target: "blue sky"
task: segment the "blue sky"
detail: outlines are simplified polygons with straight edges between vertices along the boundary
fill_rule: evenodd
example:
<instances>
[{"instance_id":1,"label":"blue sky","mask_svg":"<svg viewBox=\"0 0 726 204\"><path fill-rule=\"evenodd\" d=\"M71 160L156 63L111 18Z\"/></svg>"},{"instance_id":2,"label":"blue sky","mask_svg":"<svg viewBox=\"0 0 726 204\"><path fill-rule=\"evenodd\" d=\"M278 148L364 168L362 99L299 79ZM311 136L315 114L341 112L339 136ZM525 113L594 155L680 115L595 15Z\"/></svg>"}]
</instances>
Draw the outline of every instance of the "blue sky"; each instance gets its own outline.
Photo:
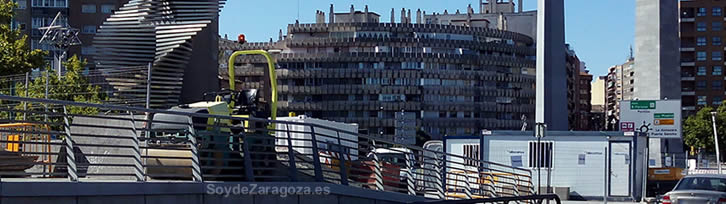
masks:
<instances>
[{"instance_id":1,"label":"blue sky","mask_svg":"<svg viewBox=\"0 0 726 204\"><path fill-rule=\"evenodd\" d=\"M315 10L325 11L327 16L330 3L335 4L335 12L341 12L348 11L351 4L355 5L356 10L362 10L364 5L368 5L370 11L380 13L382 21L389 22L391 8L395 8L397 16L402 8L406 8L414 11L420 8L428 13L435 12L443 12L445 8L454 13L457 8L464 12L468 4L472 4L476 11L478 0L272 0L260 1L238 0L229 0L222 11L220 19L220 35L228 34L231 39L243 32L250 41L267 41L271 38L277 39L279 29L285 30L288 24L293 24L297 18L302 23L314 23ZM610 66L623 63L627 57L634 38L634 16L635 5L634 0L608 0L604 1L580 0L565 0L566 20L566 41L572 45L580 58L587 63L588 68L595 75L604 75ZM536 10L536 0L524 0L524 10ZM397 22L400 17L396 16Z\"/></svg>"}]
</instances>

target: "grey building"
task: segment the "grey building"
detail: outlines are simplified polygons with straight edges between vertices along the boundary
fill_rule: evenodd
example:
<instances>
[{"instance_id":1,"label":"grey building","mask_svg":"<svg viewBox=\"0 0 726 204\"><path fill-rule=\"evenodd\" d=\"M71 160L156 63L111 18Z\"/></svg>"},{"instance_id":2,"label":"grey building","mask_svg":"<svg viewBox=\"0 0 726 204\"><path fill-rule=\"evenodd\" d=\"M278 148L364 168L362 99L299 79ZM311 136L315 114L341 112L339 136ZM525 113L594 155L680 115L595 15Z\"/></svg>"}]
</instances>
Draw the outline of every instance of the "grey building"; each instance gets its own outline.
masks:
<instances>
[{"instance_id":1,"label":"grey building","mask_svg":"<svg viewBox=\"0 0 726 204\"><path fill-rule=\"evenodd\" d=\"M680 100L682 96L681 83L673 83L681 80L680 52L679 23L679 1L667 0L636 0L635 54L634 75L635 81L633 95L633 100L658 100L673 99ZM678 154L683 152L683 139L669 139L651 138L649 142L651 147L651 155L657 155L661 152ZM653 152L659 150L655 147L660 145L660 152Z\"/></svg>"},{"instance_id":2,"label":"grey building","mask_svg":"<svg viewBox=\"0 0 726 204\"><path fill-rule=\"evenodd\" d=\"M678 10L679 2L671 0L636 0L635 54L635 77L638 81L634 86L634 98L641 100L681 99L681 83L672 83L680 80L680 47L678 18L679 20Z\"/></svg>"},{"instance_id":3,"label":"grey building","mask_svg":"<svg viewBox=\"0 0 726 204\"><path fill-rule=\"evenodd\" d=\"M395 114L403 111L416 116L416 126L436 139L448 135L477 135L481 129L521 129L524 117L532 125L535 99L534 40L525 34L486 28L455 25L427 24L418 21L414 24L408 12L401 16L401 23L380 23L376 13L351 9L351 12L337 13L324 24L325 12L318 11L315 24L289 24L285 37L281 33L277 41L269 43L249 43L242 45L224 39L219 45L227 55L233 50L259 49L282 50L274 55L278 63L278 89L280 97L279 107L282 113L291 112L334 121L357 123L371 134L391 139L395 132ZM236 88L266 88L263 58L245 56L237 59L237 80L241 81ZM223 67L220 71L223 81L228 80Z\"/></svg>"},{"instance_id":4,"label":"grey building","mask_svg":"<svg viewBox=\"0 0 726 204\"><path fill-rule=\"evenodd\" d=\"M480 27L510 31L524 34L531 37L536 41L537 31L537 11L523 11L521 1L516 5L511 1L505 2L480 3L479 11L477 14L469 4L466 13L458 10L449 13L448 9L441 13L424 14L425 23L430 24L456 25L474 27ZM514 7L519 6L517 11Z\"/></svg>"}]
</instances>

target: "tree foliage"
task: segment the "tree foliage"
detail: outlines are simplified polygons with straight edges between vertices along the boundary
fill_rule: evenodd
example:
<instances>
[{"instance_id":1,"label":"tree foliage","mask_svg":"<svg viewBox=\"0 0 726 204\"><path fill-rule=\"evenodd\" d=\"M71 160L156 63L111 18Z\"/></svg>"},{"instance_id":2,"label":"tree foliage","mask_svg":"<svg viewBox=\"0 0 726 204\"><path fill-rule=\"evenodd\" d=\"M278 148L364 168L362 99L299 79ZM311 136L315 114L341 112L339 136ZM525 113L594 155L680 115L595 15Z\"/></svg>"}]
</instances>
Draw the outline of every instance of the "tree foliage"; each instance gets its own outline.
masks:
<instances>
[{"instance_id":1,"label":"tree foliage","mask_svg":"<svg viewBox=\"0 0 726 204\"><path fill-rule=\"evenodd\" d=\"M715 152L715 149L713 133L713 126L711 112L716 112L716 123L720 149L722 154L724 152L724 148L726 148L726 105L723 104L715 108L713 107L704 107L697 112L696 114L689 117L684 121L683 126L684 143L689 147L692 146L696 149L701 149L702 151Z\"/></svg>"},{"instance_id":2,"label":"tree foliage","mask_svg":"<svg viewBox=\"0 0 726 204\"><path fill-rule=\"evenodd\" d=\"M88 79L82 74L87 61L82 61L75 55L62 64L67 70L61 78L52 70L48 72L47 76L38 77L29 84L27 97L34 98L43 98L45 95L45 84L48 79L48 91L49 99L58 100L79 102L88 103L101 103L108 99L99 86L95 86L90 84ZM81 107L68 107L70 113L86 115L91 114L95 114L99 111L95 108ZM21 89L17 91L19 96L26 96L25 90ZM23 87L23 84L20 84L15 87Z\"/></svg>"},{"instance_id":3,"label":"tree foliage","mask_svg":"<svg viewBox=\"0 0 726 204\"><path fill-rule=\"evenodd\" d=\"M28 85L27 97L34 98L44 98L46 90L46 81L48 81L48 99L79 102L86 103L101 103L108 99L107 95L101 91L101 87L92 85L83 73L86 62L80 60L76 55L64 62L67 71L60 77L52 69L45 74L30 81ZM67 113L77 115L96 115L100 110L96 108L73 106L65 106ZM11 101L4 101L0 100L0 107L21 110L26 109L25 104ZM23 81L15 84L16 96L26 97L25 85ZM45 111L45 104L33 103L27 103L27 110L31 110L39 112ZM48 112L63 112L63 106L48 106ZM4 111L0 113L0 120L9 119L10 113ZM33 114L33 118L27 120L41 121L42 114ZM61 124L61 118L56 117L49 120L56 124ZM23 114L17 112L12 119L21 120ZM60 127L53 126L54 129L60 129Z\"/></svg>"},{"instance_id":4,"label":"tree foliage","mask_svg":"<svg viewBox=\"0 0 726 204\"><path fill-rule=\"evenodd\" d=\"M11 24L14 13L14 9L17 5L12 0L0 0L0 76L18 74L29 72L34 68L39 68L44 66L45 62L44 58L48 53L39 49L31 50L28 37L22 33L19 29L12 29Z\"/></svg>"}]
</instances>

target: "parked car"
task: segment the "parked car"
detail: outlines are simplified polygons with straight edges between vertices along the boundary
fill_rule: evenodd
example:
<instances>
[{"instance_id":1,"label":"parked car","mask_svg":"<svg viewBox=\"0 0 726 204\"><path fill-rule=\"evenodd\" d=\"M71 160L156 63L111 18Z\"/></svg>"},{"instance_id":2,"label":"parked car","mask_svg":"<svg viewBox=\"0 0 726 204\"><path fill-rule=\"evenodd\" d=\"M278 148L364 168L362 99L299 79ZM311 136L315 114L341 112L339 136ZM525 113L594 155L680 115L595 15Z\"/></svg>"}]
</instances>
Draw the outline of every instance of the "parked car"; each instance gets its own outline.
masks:
<instances>
[{"instance_id":1,"label":"parked car","mask_svg":"<svg viewBox=\"0 0 726 204\"><path fill-rule=\"evenodd\" d=\"M711 175L703 174L701 175L688 175L681 179L672 191L665 194L661 200L661 204L717 204L726 203L726 175Z\"/></svg>"}]
</instances>

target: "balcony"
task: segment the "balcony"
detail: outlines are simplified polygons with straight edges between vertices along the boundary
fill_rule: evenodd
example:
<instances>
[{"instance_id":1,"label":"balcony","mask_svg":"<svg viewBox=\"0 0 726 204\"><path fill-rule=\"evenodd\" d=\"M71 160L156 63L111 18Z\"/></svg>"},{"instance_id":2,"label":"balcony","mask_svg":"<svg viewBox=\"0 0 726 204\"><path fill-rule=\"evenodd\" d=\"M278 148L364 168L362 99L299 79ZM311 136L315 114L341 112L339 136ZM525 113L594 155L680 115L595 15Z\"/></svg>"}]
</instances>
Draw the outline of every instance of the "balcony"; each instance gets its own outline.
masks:
<instances>
[{"instance_id":1,"label":"balcony","mask_svg":"<svg viewBox=\"0 0 726 204\"><path fill-rule=\"evenodd\" d=\"M680 49L681 52L694 52L695 50L695 48L693 47L686 47L682 46Z\"/></svg>"},{"instance_id":2,"label":"balcony","mask_svg":"<svg viewBox=\"0 0 726 204\"><path fill-rule=\"evenodd\" d=\"M682 95L685 96L693 96L695 95L695 91L684 91L686 90L682 91Z\"/></svg>"},{"instance_id":3,"label":"balcony","mask_svg":"<svg viewBox=\"0 0 726 204\"><path fill-rule=\"evenodd\" d=\"M695 22L695 18L693 17L689 17L683 18L683 16L680 20L680 22Z\"/></svg>"},{"instance_id":4,"label":"balcony","mask_svg":"<svg viewBox=\"0 0 726 204\"><path fill-rule=\"evenodd\" d=\"M687 58L681 57L681 66L695 66L695 59L691 58Z\"/></svg>"},{"instance_id":5,"label":"balcony","mask_svg":"<svg viewBox=\"0 0 726 204\"><path fill-rule=\"evenodd\" d=\"M682 110L688 111L692 111L696 109L695 106L685 106L681 108L683 109Z\"/></svg>"}]
</instances>

